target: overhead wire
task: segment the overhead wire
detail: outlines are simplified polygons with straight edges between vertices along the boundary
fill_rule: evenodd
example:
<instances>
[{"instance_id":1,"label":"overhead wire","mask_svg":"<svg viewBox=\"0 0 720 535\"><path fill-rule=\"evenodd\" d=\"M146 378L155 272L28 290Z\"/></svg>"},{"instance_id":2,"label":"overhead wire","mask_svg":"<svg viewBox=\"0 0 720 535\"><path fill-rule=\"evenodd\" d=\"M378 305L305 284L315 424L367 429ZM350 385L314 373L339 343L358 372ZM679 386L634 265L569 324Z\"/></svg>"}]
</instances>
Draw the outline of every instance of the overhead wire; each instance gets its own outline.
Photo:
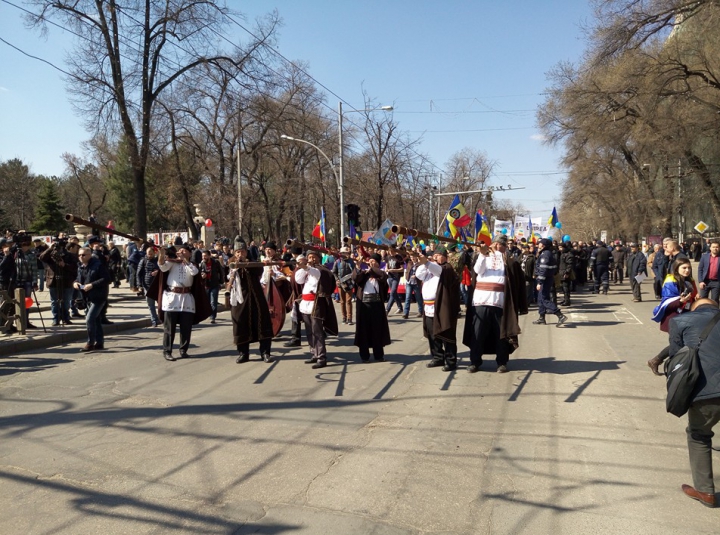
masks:
<instances>
[{"instance_id":1,"label":"overhead wire","mask_svg":"<svg viewBox=\"0 0 720 535\"><path fill-rule=\"evenodd\" d=\"M266 49L306 76L329 94L337 98L354 112L366 112L356 108L297 64L272 47L232 16L226 13L221 15L258 41ZM530 112L535 110L495 110L491 109L456 112L444 112L436 111L426 112L404 111L393 111L399 114L428 113L445 114L476 113L503 113ZM49 61L26 52L3 39L3 42L27 56L46 63L60 72L74 79L81 79ZM420 153L406 143L404 148L419 157L426 163L441 173L446 172L425 155ZM429 130L421 131L426 133L488 131L529 129L527 128L509 128L507 129L489 129L434 131ZM49 23L80 38L90 41L88 37L63 26L49 19L44 19ZM209 28L211 32L237 49L243 51L241 47L214 29ZM7 0L1 1L26 13L35 15L30 11ZM484 105L477 97L466 99L433 99L434 102L447 101L474 100ZM167 42L193 57L194 53L182 47L174 41ZM336 114L339 112L320 98L317 102ZM265 62L264 67L280 78L285 77ZM346 122L362 131L363 126L357 123L350 118L345 118ZM123 44L127 49L139 54L139 50L124 40ZM285 102L268 93L262 95L285 105ZM309 114L327 121L328 117L309 110ZM124 10L124 15L139 25L142 23ZM349 146L344 147L350 154L359 155L360 153L354 150ZM268 80L262 81L279 89L280 85ZM179 85L191 89L184 81L178 80ZM175 63L179 68L180 64L168 56L166 60ZM136 61L126 56L121 56L131 61ZM485 98L498 98L496 97L481 97ZM106 87L101 89L109 91ZM403 143L399 138L398 143Z\"/></svg>"}]
</instances>

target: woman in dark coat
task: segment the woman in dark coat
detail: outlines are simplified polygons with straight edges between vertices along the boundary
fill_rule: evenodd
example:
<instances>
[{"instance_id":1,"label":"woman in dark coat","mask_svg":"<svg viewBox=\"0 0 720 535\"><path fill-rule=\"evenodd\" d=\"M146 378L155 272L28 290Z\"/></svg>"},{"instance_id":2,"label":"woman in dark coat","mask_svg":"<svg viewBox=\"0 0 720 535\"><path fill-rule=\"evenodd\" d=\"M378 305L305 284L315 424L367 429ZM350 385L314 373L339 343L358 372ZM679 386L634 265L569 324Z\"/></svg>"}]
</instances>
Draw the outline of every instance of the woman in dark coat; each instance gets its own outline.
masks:
<instances>
[{"instance_id":1,"label":"woman in dark coat","mask_svg":"<svg viewBox=\"0 0 720 535\"><path fill-rule=\"evenodd\" d=\"M235 252L234 262L236 267L231 268L227 288L231 293L230 298L234 341L239 353L236 362L241 363L249 361L249 343L259 342L262 359L268 363L273 362L270 354L273 331L269 308L260 283L260 278L263 272L263 267L242 267L243 263L247 262L247 247L243 242Z\"/></svg>"},{"instance_id":2,"label":"woman in dark coat","mask_svg":"<svg viewBox=\"0 0 720 535\"><path fill-rule=\"evenodd\" d=\"M359 349L362 362L368 362L370 358L370 348L372 348L374 360L380 362L384 361L384 346L390 345L391 341L387 317L384 306L384 302L388 294L387 273L380 268L381 256L373 253L367 260L369 268L365 270L354 269L353 277L356 287L356 330L354 343Z\"/></svg>"}]
</instances>

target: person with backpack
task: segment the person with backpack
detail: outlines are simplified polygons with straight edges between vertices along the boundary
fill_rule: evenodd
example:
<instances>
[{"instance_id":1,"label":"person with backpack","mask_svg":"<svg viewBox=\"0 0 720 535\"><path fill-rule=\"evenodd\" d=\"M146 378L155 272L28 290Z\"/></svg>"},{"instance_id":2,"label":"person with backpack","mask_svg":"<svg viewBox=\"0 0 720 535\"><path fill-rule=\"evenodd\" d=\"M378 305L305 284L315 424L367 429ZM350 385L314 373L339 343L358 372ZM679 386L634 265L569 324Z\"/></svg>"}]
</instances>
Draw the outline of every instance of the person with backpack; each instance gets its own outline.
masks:
<instances>
[{"instance_id":1,"label":"person with backpack","mask_svg":"<svg viewBox=\"0 0 720 535\"><path fill-rule=\"evenodd\" d=\"M692 393L692 400L688 410L688 425L686 429L690 466L694 485L682 484L681 489L686 495L708 507L716 507L715 490L712 463L712 447L713 429L720 421L720 326L716 323L702 343L700 341L703 332L718 313L718 303L707 298L694 301L690 312L675 316L670 320L669 337L669 358L673 357L685 346L692 348L700 346L697 353L700 373ZM658 355L649 361L648 365L655 375L663 375L657 370L665 357Z\"/></svg>"}]
</instances>

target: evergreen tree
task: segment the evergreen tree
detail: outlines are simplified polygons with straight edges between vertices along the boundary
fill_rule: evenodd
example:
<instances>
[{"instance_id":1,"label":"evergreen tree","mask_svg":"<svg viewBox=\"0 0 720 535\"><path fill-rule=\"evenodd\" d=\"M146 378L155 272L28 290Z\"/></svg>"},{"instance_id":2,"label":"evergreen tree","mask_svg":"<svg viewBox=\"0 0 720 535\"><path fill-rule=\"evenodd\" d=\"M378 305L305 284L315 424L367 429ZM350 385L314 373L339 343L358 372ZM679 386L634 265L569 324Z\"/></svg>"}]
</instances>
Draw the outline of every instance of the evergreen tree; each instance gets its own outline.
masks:
<instances>
[{"instance_id":1,"label":"evergreen tree","mask_svg":"<svg viewBox=\"0 0 720 535\"><path fill-rule=\"evenodd\" d=\"M46 178L43 182L38 198L35 216L31 229L33 233L42 235L45 234L54 234L67 229L68 224L64 217L65 211L60 199L56 185L52 180Z\"/></svg>"}]
</instances>

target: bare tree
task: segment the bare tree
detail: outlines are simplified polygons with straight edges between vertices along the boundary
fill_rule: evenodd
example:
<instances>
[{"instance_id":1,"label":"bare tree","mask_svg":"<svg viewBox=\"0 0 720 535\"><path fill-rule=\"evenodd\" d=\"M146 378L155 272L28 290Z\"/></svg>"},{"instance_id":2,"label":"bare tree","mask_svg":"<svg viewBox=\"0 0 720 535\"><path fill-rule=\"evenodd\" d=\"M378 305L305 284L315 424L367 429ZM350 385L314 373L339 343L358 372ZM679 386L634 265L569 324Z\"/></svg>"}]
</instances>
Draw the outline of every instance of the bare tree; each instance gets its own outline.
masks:
<instances>
[{"instance_id":1,"label":"bare tree","mask_svg":"<svg viewBox=\"0 0 720 535\"><path fill-rule=\"evenodd\" d=\"M95 132L107 132L111 138L121 133L127 144L133 172L135 225L137 232L144 236L147 229L146 176L157 101L165 92L178 85L191 83L187 78L199 68L207 66L235 72L272 36L276 22L275 15L257 30L258 38L231 54L218 53L214 45L229 21L230 11L218 2L210 0L180 0L176 2L155 2L136 0L102 2L89 0L32 0L28 3L36 9L28 19L31 25L45 29L46 21L57 21L78 36L78 44L67 60L71 75L68 81L76 106L87 118L88 127Z\"/></svg>"}]
</instances>

